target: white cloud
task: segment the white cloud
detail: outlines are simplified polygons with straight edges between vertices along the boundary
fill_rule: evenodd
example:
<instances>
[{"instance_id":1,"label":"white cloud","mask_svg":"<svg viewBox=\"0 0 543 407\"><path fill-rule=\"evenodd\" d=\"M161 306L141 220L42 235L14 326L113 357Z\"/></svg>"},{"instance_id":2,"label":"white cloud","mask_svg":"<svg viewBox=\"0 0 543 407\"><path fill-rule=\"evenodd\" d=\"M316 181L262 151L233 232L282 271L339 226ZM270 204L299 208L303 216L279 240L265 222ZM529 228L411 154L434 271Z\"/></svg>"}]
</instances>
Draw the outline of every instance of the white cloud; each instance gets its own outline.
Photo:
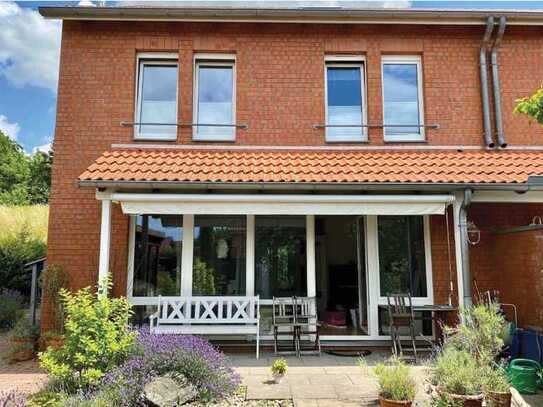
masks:
<instances>
[{"instance_id":1,"label":"white cloud","mask_svg":"<svg viewBox=\"0 0 543 407\"><path fill-rule=\"evenodd\" d=\"M38 11L21 7L13 2L0 2L0 75L4 76L7 80L16 86L30 85L47 88L56 93L57 89L61 28L61 22L53 20L46 20L39 15Z\"/></svg>"},{"instance_id":2,"label":"white cloud","mask_svg":"<svg viewBox=\"0 0 543 407\"><path fill-rule=\"evenodd\" d=\"M5 115L0 115L0 129L2 132L13 140L17 140L17 137L20 130L20 127L18 123L11 123Z\"/></svg>"},{"instance_id":3,"label":"white cloud","mask_svg":"<svg viewBox=\"0 0 543 407\"><path fill-rule=\"evenodd\" d=\"M34 154L39 151L46 153L47 153L51 150L52 146L52 143L48 143L38 146L34 147L32 151L32 154Z\"/></svg>"}]
</instances>

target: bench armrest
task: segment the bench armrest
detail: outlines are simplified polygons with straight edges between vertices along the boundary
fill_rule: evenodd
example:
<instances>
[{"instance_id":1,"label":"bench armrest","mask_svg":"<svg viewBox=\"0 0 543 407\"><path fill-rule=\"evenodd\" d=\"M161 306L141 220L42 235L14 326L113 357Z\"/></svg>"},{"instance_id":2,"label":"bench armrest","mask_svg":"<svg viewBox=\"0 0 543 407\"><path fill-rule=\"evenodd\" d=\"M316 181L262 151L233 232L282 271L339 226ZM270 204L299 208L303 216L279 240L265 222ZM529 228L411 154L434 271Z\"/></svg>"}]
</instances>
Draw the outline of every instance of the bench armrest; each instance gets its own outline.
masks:
<instances>
[{"instance_id":1,"label":"bench armrest","mask_svg":"<svg viewBox=\"0 0 543 407\"><path fill-rule=\"evenodd\" d=\"M158 311L149 316L150 326L151 329L158 326L159 311L158 313Z\"/></svg>"}]
</instances>

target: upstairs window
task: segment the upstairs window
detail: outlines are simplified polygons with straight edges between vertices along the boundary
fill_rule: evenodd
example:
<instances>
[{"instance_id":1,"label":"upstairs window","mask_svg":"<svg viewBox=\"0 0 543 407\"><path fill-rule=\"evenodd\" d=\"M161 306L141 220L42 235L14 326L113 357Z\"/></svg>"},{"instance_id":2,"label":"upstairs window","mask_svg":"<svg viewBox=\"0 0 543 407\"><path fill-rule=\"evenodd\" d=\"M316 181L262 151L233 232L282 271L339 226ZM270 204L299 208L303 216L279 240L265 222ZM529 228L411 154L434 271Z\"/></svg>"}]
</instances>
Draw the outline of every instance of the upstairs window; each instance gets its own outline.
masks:
<instances>
[{"instance_id":1,"label":"upstairs window","mask_svg":"<svg viewBox=\"0 0 543 407\"><path fill-rule=\"evenodd\" d=\"M210 141L235 141L235 126L219 126L226 124L235 125L235 61L233 56L223 55L197 55L195 61L195 77L194 84L195 88L194 115L195 121L198 125L193 128L193 140Z\"/></svg>"},{"instance_id":2,"label":"upstairs window","mask_svg":"<svg viewBox=\"0 0 543 407\"><path fill-rule=\"evenodd\" d=\"M135 123L144 123L135 125L135 138L142 139L165 140L176 140L177 132L177 100L178 78L178 63L175 54L140 54L138 58L138 81Z\"/></svg>"},{"instance_id":3,"label":"upstairs window","mask_svg":"<svg viewBox=\"0 0 543 407\"><path fill-rule=\"evenodd\" d=\"M421 68L421 58L417 56L383 56L382 62L383 101L384 119L384 137L385 141L407 142L412 141L424 141L425 137L423 125L422 79Z\"/></svg>"},{"instance_id":4,"label":"upstairs window","mask_svg":"<svg viewBox=\"0 0 543 407\"><path fill-rule=\"evenodd\" d=\"M326 125L332 127L326 127L326 142L358 142L367 140L366 128L361 126L366 124L365 102L364 63L362 57L350 56L339 56L326 58Z\"/></svg>"}]
</instances>

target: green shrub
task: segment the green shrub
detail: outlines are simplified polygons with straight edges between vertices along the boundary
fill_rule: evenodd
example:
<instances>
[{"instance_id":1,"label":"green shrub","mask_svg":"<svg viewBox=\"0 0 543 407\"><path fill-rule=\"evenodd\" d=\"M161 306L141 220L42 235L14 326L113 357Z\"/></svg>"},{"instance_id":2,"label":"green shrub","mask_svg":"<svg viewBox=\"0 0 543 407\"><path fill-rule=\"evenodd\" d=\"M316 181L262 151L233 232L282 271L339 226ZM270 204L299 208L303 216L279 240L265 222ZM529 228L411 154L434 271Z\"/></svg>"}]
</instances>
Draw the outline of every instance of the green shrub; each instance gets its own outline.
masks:
<instances>
[{"instance_id":1,"label":"green shrub","mask_svg":"<svg viewBox=\"0 0 543 407\"><path fill-rule=\"evenodd\" d=\"M445 332L447 336L445 343L445 347L452 346L460 350L465 350L471 353L479 363L480 366L490 366L502 349L504 344L502 336L506 323L505 318L500 313L498 304L482 305L465 308L460 309L461 323L455 328L446 328Z\"/></svg>"},{"instance_id":2,"label":"green shrub","mask_svg":"<svg viewBox=\"0 0 543 407\"><path fill-rule=\"evenodd\" d=\"M69 276L61 267L54 265L50 265L41 273L41 282L43 293L47 298L53 315L53 333L63 334L64 330L64 313L63 304L60 293L62 289L68 289L69 285Z\"/></svg>"},{"instance_id":3,"label":"green shrub","mask_svg":"<svg viewBox=\"0 0 543 407\"><path fill-rule=\"evenodd\" d=\"M278 359L275 359L270 368L272 375L284 375L286 374L288 369L288 365L286 360L282 358Z\"/></svg>"},{"instance_id":4,"label":"green shrub","mask_svg":"<svg viewBox=\"0 0 543 407\"><path fill-rule=\"evenodd\" d=\"M63 347L56 349L50 348L39 355L41 366L54 378L60 381L69 389L86 388L91 385L113 368L124 361L133 345L136 334L128 330L128 319L132 313L131 306L125 298L109 298L105 296L100 298L87 287L75 293L71 293L62 288L61 295L65 311L65 339Z\"/></svg>"},{"instance_id":5,"label":"green shrub","mask_svg":"<svg viewBox=\"0 0 543 407\"><path fill-rule=\"evenodd\" d=\"M499 365L497 366L491 366L486 369L484 373L484 377L483 388L486 393L490 392L505 393L509 392L511 385L507 374L504 366Z\"/></svg>"},{"instance_id":6,"label":"green shrub","mask_svg":"<svg viewBox=\"0 0 543 407\"><path fill-rule=\"evenodd\" d=\"M0 249L0 277L3 287L17 290L27 295L29 294L31 275L31 271L23 269L25 264L38 258L45 256L46 250L48 211L47 206L41 205L10 207L0 205Z\"/></svg>"},{"instance_id":7,"label":"green shrub","mask_svg":"<svg viewBox=\"0 0 543 407\"><path fill-rule=\"evenodd\" d=\"M441 353L437 357L432 375L432 382L439 387L440 391L451 394L466 395L477 395L482 393L484 369L480 367L479 363L469 351L464 350L460 350L454 347L445 347Z\"/></svg>"},{"instance_id":8,"label":"green shrub","mask_svg":"<svg viewBox=\"0 0 543 407\"><path fill-rule=\"evenodd\" d=\"M382 363L378 364L374 369L374 373L378 379L380 389L380 393L383 398L396 401L410 401L414 400L416 393L416 384L411 374L410 368L401 362L395 361L390 365L386 365Z\"/></svg>"},{"instance_id":9,"label":"green shrub","mask_svg":"<svg viewBox=\"0 0 543 407\"><path fill-rule=\"evenodd\" d=\"M0 292L0 330L10 329L14 327L16 323L24 314L23 305L24 300L20 293L14 290L2 289Z\"/></svg>"},{"instance_id":10,"label":"green shrub","mask_svg":"<svg viewBox=\"0 0 543 407\"><path fill-rule=\"evenodd\" d=\"M27 404L28 407L64 407L66 398L65 394L61 392L45 390L43 390L29 397Z\"/></svg>"}]
</instances>

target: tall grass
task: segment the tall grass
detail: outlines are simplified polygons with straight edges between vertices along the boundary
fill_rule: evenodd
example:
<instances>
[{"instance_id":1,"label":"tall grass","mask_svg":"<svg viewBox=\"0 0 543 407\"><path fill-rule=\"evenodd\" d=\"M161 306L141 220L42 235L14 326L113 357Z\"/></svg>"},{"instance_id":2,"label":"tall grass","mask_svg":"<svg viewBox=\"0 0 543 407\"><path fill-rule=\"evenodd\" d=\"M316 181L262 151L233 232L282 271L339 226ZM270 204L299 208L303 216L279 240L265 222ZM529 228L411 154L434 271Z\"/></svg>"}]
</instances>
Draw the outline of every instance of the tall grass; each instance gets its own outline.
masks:
<instances>
[{"instance_id":1,"label":"tall grass","mask_svg":"<svg viewBox=\"0 0 543 407\"><path fill-rule=\"evenodd\" d=\"M24 229L35 239L46 244L47 240L48 218L48 205L16 206L4 206L0 205L0 245L6 242L17 238Z\"/></svg>"},{"instance_id":2,"label":"tall grass","mask_svg":"<svg viewBox=\"0 0 543 407\"><path fill-rule=\"evenodd\" d=\"M48 207L44 205L36 205L32 206L0 206L0 278L1 286L6 288L15 289L25 294L30 292L30 272L24 268L25 264L38 258L43 257L46 253L48 214Z\"/></svg>"}]
</instances>

